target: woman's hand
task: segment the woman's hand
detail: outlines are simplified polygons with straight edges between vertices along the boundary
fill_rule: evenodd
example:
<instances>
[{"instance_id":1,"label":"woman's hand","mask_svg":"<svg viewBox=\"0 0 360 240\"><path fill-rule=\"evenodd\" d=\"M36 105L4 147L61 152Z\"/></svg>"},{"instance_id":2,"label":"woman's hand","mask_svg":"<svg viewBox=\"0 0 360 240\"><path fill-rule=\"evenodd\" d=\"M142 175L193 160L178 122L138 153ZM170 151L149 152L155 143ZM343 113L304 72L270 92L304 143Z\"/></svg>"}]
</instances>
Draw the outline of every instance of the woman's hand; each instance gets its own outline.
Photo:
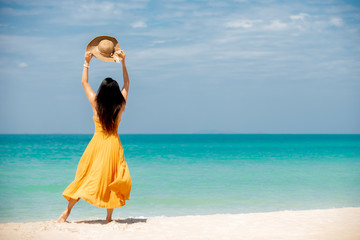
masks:
<instances>
[{"instance_id":1,"label":"woman's hand","mask_svg":"<svg viewBox=\"0 0 360 240\"><path fill-rule=\"evenodd\" d=\"M114 55L116 55L113 57L117 58L116 57L121 61L124 62L125 60L126 55L124 51L123 50L119 50L117 51L116 51ZM115 60L116 62L116 59Z\"/></svg>"},{"instance_id":2,"label":"woman's hand","mask_svg":"<svg viewBox=\"0 0 360 240\"><path fill-rule=\"evenodd\" d=\"M89 65L90 62L92 57L93 57L93 54L89 51L88 50L85 54L85 64L88 65Z\"/></svg>"}]
</instances>

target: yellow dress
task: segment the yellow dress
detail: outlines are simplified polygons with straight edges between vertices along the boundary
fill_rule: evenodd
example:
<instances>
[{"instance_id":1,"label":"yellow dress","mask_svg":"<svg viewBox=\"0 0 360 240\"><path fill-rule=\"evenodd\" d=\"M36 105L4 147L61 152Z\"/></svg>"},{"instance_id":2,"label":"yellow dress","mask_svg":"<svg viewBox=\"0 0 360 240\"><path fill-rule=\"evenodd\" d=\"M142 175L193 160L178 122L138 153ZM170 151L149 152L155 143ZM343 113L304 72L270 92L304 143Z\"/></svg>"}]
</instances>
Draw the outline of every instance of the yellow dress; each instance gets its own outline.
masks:
<instances>
[{"instance_id":1,"label":"yellow dress","mask_svg":"<svg viewBox=\"0 0 360 240\"><path fill-rule=\"evenodd\" d=\"M62 195L68 200L81 198L96 206L104 208L118 208L125 205L125 200L129 200L131 188L131 179L129 170L126 162L124 158L124 153L117 130L114 134L106 134L102 128L100 120L94 116L93 117L95 124L95 132L92 138L84 152L79 162L76 173L75 179L64 191ZM118 121L117 128L120 122Z\"/></svg>"}]
</instances>

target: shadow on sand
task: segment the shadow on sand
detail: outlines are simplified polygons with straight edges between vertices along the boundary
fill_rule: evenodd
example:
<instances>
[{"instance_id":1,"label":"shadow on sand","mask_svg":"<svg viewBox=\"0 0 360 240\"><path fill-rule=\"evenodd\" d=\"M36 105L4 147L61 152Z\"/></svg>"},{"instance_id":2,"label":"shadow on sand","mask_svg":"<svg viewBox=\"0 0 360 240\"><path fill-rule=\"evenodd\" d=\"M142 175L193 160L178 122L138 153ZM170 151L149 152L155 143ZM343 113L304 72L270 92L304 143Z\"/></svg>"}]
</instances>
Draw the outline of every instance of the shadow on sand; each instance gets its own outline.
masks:
<instances>
[{"instance_id":1,"label":"shadow on sand","mask_svg":"<svg viewBox=\"0 0 360 240\"><path fill-rule=\"evenodd\" d=\"M114 222L124 224L144 223L148 222L146 218L142 219L136 218L127 218L125 219L117 219L112 221ZM74 221L74 223L78 223L95 224L106 224L106 220L83 220L81 221Z\"/></svg>"}]
</instances>

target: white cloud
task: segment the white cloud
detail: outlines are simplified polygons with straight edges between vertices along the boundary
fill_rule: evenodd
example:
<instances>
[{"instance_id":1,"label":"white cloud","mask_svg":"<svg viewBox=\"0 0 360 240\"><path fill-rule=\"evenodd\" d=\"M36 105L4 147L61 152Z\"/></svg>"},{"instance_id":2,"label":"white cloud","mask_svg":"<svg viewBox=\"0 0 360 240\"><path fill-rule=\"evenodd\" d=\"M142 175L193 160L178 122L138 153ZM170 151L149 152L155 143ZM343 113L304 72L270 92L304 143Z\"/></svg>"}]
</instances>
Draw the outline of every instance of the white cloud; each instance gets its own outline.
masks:
<instances>
[{"instance_id":1,"label":"white cloud","mask_svg":"<svg viewBox=\"0 0 360 240\"><path fill-rule=\"evenodd\" d=\"M0 9L0 15L20 16L29 15L35 15L40 14L40 11L38 10L31 10L27 9L27 10L11 8L7 7Z\"/></svg>"},{"instance_id":2,"label":"white cloud","mask_svg":"<svg viewBox=\"0 0 360 240\"><path fill-rule=\"evenodd\" d=\"M115 6L114 3L110 2L105 2L101 3L98 3L84 4L81 6L84 10L89 12L98 11L102 13L104 13L109 14L113 12Z\"/></svg>"},{"instance_id":3,"label":"white cloud","mask_svg":"<svg viewBox=\"0 0 360 240\"><path fill-rule=\"evenodd\" d=\"M225 50L221 52L221 54L214 56L214 59L221 60L238 59L259 59L262 57L268 56L273 54L273 52L269 51L235 51L232 49L230 50Z\"/></svg>"},{"instance_id":4,"label":"white cloud","mask_svg":"<svg viewBox=\"0 0 360 240\"><path fill-rule=\"evenodd\" d=\"M292 20L299 20L304 21L304 18L305 20L308 16L309 18L309 15L305 13L300 13L296 15L291 15L290 18Z\"/></svg>"},{"instance_id":5,"label":"white cloud","mask_svg":"<svg viewBox=\"0 0 360 240\"><path fill-rule=\"evenodd\" d=\"M252 28L255 22L256 23L261 22L261 20L256 20L242 19L244 20L239 20L231 21L227 23L226 22L226 27L231 28Z\"/></svg>"},{"instance_id":6,"label":"white cloud","mask_svg":"<svg viewBox=\"0 0 360 240\"><path fill-rule=\"evenodd\" d=\"M166 42L165 40L157 40L153 41L153 44L162 44Z\"/></svg>"},{"instance_id":7,"label":"white cloud","mask_svg":"<svg viewBox=\"0 0 360 240\"><path fill-rule=\"evenodd\" d=\"M250 21L246 20L241 20L239 21L232 21L227 23L226 26L226 27L233 28L248 28L252 27L252 23Z\"/></svg>"},{"instance_id":8,"label":"white cloud","mask_svg":"<svg viewBox=\"0 0 360 240\"><path fill-rule=\"evenodd\" d=\"M96 19L113 19L115 15L119 15L122 13L121 12L118 7L113 3L111 2L95 3L96 2L89 4L84 4L76 11L74 13L75 18L80 19L94 19L94 16L96 16L95 20Z\"/></svg>"},{"instance_id":9,"label":"white cloud","mask_svg":"<svg viewBox=\"0 0 360 240\"><path fill-rule=\"evenodd\" d=\"M335 26L339 27L343 25L343 21L342 19L338 17L333 17L335 18L331 18L330 23Z\"/></svg>"},{"instance_id":10,"label":"white cloud","mask_svg":"<svg viewBox=\"0 0 360 240\"><path fill-rule=\"evenodd\" d=\"M275 20L273 21L272 21L270 25L266 26L267 29L274 30L283 30L287 28L287 24L282 22L279 20Z\"/></svg>"},{"instance_id":11,"label":"white cloud","mask_svg":"<svg viewBox=\"0 0 360 240\"><path fill-rule=\"evenodd\" d=\"M69 25L74 26L95 26L114 25L115 22L120 23L127 19L130 23L133 16L132 11L135 10L141 10L146 8L148 0L137 0L126 2L113 1L91 1L90 2L80 1L76 3L69 1L58 1L57 6L52 8L48 11L44 12L44 14L50 14L50 12L54 12L49 18L49 22L53 24Z\"/></svg>"},{"instance_id":12,"label":"white cloud","mask_svg":"<svg viewBox=\"0 0 360 240\"><path fill-rule=\"evenodd\" d=\"M133 23L132 22L131 27L136 28L146 28L147 26L146 22L142 21L138 21Z\"/></svg>"},{"instance_id":13,"label":"white cloud","mask_svg":"<svg viewBox=\"0 0 360 240\"><path fill-rule=\"evenodd\" d=\"M22 62L17 65L22 68L29 66L28 65L28 64L24 62Z\"/></svg>"},{"instance_id":14,"label":"white cloud","mask_svg":"<svg viewBox=\"0 0 360 240\"><path fill-rule=\"evenodd\" d=\"M121 9L131 10L136 9L145 9L149 0L140 0L136 1L119 1L119 3L117 3L117 7Z\"/></svg>"},{"instance_id":15,"label":"white cloud","mask_svg":"<svg viewBox=\"0 0 360 240\"><path fill-rule=\"evenodd\" d=\"M133 58L138 58L139 60L144 59L152 59L163 60L163 61L168 63L172 61L179 61L179 59L184 59L198 55L204 53L204 46L196 44L192 45L183 46L163 47L158 47L142 49L141 51L138 51L133 54Z\"/></svg>"}]
</instances>

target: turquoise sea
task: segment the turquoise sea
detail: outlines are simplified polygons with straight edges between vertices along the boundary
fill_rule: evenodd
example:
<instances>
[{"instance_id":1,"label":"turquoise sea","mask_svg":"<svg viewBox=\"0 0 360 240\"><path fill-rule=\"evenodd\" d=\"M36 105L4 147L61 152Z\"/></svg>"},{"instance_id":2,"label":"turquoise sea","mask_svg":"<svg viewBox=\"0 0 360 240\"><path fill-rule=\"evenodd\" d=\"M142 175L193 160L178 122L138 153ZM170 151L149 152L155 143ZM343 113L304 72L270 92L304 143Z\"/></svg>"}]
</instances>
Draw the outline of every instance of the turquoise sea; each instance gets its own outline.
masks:
<instances>
[{"instance_id":1,"label":"turquoise sea","mask_svg":"<svg viewBox=\"0 0 360 240\"><path fill-rule=\"evenodd\" d=\"M351 207L360 207L360 135L321 135L219 134L172 135L120 135L126 158L132 178L132 187L131 198L125 206L114 211L114 218L217 214L224 213L238 213L309 209ZM62 196L62 192L74 178L78 161L93 135L0 135L0 222L20 222L46 220L55 220L68 204ZM95 207L81 199L73 210L69 220L104 218L107 210Z\"/></svg>"}]
</instances>

